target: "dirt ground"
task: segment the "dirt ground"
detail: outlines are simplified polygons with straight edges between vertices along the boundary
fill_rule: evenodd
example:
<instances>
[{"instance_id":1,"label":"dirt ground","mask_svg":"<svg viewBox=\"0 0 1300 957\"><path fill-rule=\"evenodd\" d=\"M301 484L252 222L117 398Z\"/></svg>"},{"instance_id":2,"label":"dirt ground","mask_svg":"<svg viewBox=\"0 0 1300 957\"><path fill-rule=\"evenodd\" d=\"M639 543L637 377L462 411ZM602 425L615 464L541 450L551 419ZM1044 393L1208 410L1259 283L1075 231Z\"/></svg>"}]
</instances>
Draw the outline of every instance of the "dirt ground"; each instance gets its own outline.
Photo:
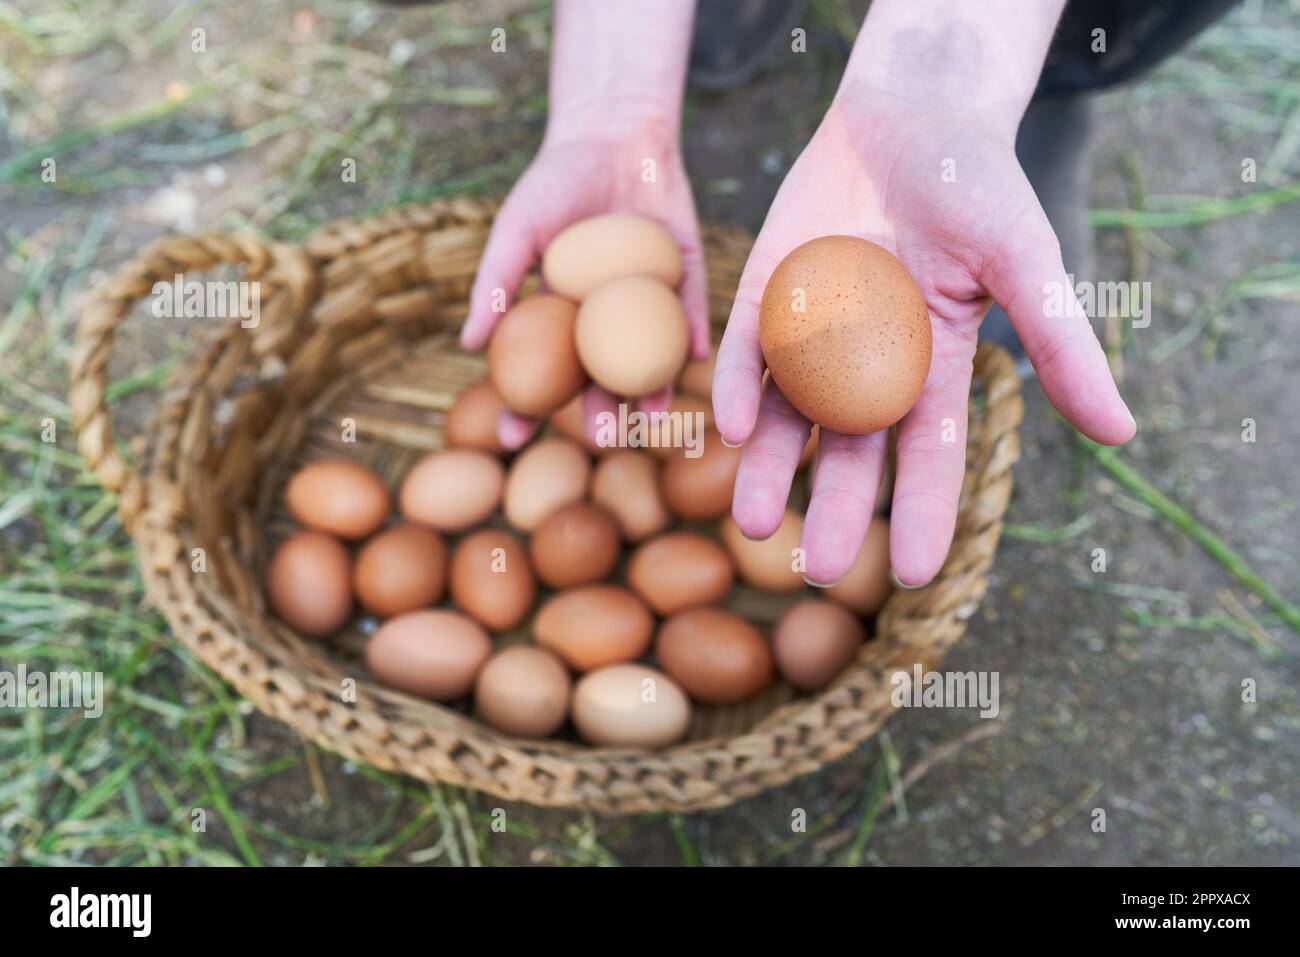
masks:
<instances>
[{"instance_id":1,"label":"dirt ground","mask_svg":"<svg viewBox=\"0 0 1300 957\"><path fill-rule=\"evenodd\" d=\"M971 710L913 710L890 721L888 735L818 773L725 810L677 818L604 819L506 804L511 832L491 839L491 863L826 864L841 862L860 832L874 768L892 746L902 775L924 771L874 824L861 860L873 864L1300 864L1300 637L1196 542L1100 465L1029 382L1015 495L987 597L945 667L1000 673L1002 714L990 723ZM77 4L26 4L28 28L0 34L7 129L0 167L37 146L54 146L67 182L54 190L9 172L0 184L7 240L0 312L35 303L16 331L2 402L10 425L35 415L35 393L64 396L63 349L82 289L149 238L174 229L243 227L295 239L322 221L440 192L502 193L541 138L549 13L535 4L498 2L399 12L353 2L166 5L131 0L103 25L80 28L55 20ZM1215 533L1288 600L1300 599L1298 511L1300 232L1294 203L1251 213L1216 212L1200 225L1098 230L1098 279L1149 279L1155 297L1150 328L1128 331L1121 347L1123 391L1140 427L1122 460ZM1295 4L1248 4L1151 77L1098 97L1091 200L1095 210L1173 208L1300 181L1300 11ZM374 861L399 864L489 857L481 842L452 839L461 809L480 816L502 802L472 794L446 795L315 752L282 725L242 707L239 734L222 725L212 738L226 792L264 863L342 862L338 849L369 841ZM690 95L684 147L702 217L754 228L818 119L846 55L845 29L864 4L814 3L807 56L780 58L739 91ZM166 802L124 798L122 820L152 829L177 816ZM159 665L191 703L215 700L211 686L177 660ZM127 335L125 367L184 347ZM31 461L12 441L0 448L15 486L36 480ZM2 527L6 550L44 547L30 520ZM20 759L21 724L0 717L0 761ZM89 781L126 763L109 740L87 771ZM504 58L485 54L490 27L505 24L513 41ZM358 158L360 182L339 187L337 156ZM15 656L24 648L16 614L0 631ZM219 819L206 837L236 855L237 843ZM105 128L105 118L136 115L170 102L147 120ZM151 712L141 717L165 742L177 731ZM206 27L209 53L190 52L192 27ZM0 784L0 820L23 805ZM806 809L810 834L790 834L793 809ZM1241 182L1244 157L1259 161L1259 183ZM69 860L98 860L94 845L62 851ZM157 758L145 756L127 777L144 782ZM32 845L57 822L26 826ZM7 855L36 861L20 837ZM1257 441L1242 442L1243 419L1255 420ZM1106 550L1107 571L1091 570L1097 548ZM1243 680L1257 686L1257 701L1243 703ZM149 400L140 394L126 407L142 416ZM1094 832L1095 808L1106 811L1105 833ZM95 647L94 625L77 640Z\"/></svg>"}]
</instances>

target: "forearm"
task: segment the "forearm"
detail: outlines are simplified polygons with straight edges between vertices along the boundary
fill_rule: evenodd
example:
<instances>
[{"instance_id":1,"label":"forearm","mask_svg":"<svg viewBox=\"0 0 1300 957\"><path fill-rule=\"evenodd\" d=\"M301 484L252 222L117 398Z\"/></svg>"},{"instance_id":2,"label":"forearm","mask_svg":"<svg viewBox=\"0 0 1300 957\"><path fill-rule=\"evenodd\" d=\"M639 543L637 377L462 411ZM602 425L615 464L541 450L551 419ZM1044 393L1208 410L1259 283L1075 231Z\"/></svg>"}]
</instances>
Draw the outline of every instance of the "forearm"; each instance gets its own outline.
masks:
<instances>
[{"instance_id":1,"label":"forearm","mask_svg":"<svg viewBox=\"0 0 1300 957\"><path fill-rule=\"evenodd\" d=\"M1065 0L982 0L978 3L960 3L949 0L874 0L848 63L836 101L842 107L851 106L850 100L877 94L930 109L949 106L956 112L983 115L1013 136L1034 89Z\"/></svg>"},{"instance_id":2,"label":"forearm","mask_svg":"<svg viewBox=\"0 0 1300 957\"><path fill-rule=\"evenodd\" d=\"M556 6L550 76L550 94L547 140L559 140L574 134L611 133L654 126L674 139L678 135L696 0L560 0Z\"/></svg>"}]
</instances>

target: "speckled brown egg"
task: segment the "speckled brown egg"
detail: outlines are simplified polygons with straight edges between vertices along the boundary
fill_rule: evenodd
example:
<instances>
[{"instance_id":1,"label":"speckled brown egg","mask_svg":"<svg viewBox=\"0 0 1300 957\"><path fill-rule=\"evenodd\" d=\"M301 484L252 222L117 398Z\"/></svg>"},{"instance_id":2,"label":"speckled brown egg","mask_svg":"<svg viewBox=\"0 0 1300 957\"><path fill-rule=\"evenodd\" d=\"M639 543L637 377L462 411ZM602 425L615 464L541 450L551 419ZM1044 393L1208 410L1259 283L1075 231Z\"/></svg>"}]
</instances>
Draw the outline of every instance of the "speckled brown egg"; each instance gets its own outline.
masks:
<instances>
[{"instance_id":1,"label":"speckled brown egg","mask_svg":"<svg viewBox=\"0 0 1300 957\"><path fill-rule=\"evenodd\" d=\"M619 448L598 460L592 479L592 500L609 510L615 517L626 541L637 542L666 528L672 519L663 497L659 479L660 463L646 452Z\"/></svg>"},{"instance_id":2,"label":"speckled brown egg","mask_svg":"<svg viewBox=\"0 0 1300 957\"><path fill-rule=\"evenodd\" d=\"M464 615L446 609L427 609L409 612L389 619L368 640L364 655L367 668L382 682L391 687L440 702L452 702L465 698L473 688L476 676L492 651L491 641L481 626Z\"/></svg>"},{"instance_id":3,"label":"speckled brown egg","mask_svg":"<svg viewBox=\"0 0 1300 957\"><path fill-rule=\"evenodd\" d=\"M445 588L447 572L447 548L442 538L435 532L417 525L403 524L386 530L368 540L358 553L353 568L353 585L357 598L367 610L378 616L387 617L437 603Z\"/></svg>"},{"instance_id":4,"label":"speckled brown egg","mask_svg":"<svg viewBox=\"0 0 1300 957\"><path fill-rule=\"evenodd\" d=\"M764 635L757 627L739 616L723 609L706 607L682 611L666 619L660 627L655 642L655 654L661 665L697 701L712 704L732 704L749 698L771 685L775 675L773 659Z\"/></svg>"},{"instance_id":5,"label":"speckled brown egg","mask_svg":"<svg viewBox=\"0 0 1300 957\"><path fill-rule=\"evenodd\" d=\"M493 655L479 672L475 686L475 705L478 715L492 727L511 735L527 738L544 738L554 733L563 725L568 715L572 684L568 671L558 657L544 648L520 645L504 648Z\"/></svg>"},{"instance_id":6,"label":"speckled brown egg","mask_svg":"<svg viewBox=\"0 0 1300 957\"><path fill-rule=\"evenodd\" d=\"M505 481L503 465L495 456L477 449L453 449L429 454L420 459L406 475L399 493L399 504L403 516L413 522L445 532L460 532L481 523L494 511L501 500Z\"/></svg>"},{"instance_id":7,"label":"speckled brown egg","mask_svg":"<svg viewBox=\"0 0 1300 957\"><path fill-rule=\"evenodd\" d=\"M334 537L318 531L303 531L290 536L278 546L267 568L267 593L272 608L278 616L297 631L309 637L323 637L336 631L346 623L352 613L351 558L346 548Z\"/></svg>"},{"instance_id":8,"label":"speckled brown egg","mask_svg":"<svg viewBox=\"0 0 1300 957\"><path fill-rule=\"evenodd\" d=\"M356 539L366 536L382 525L390 510L390 496L387 486L377 474L360 463L345 459L329 459L310 464L297 471L288 482L284 495L286 506L295 519L305 526L347 539Z\"/></svg>"},{"instance_id":9,"label":"speckled brown egg","mask_svg":"<svg viewBox=\"0 0 1300 957\"><path fill-rule=\"evenodd\" d=\"M563 437L547 437L533 443L518 455L512 464L507 478L502 505L506 519L515 528L528 532L534 531L551 514L560 508L584 498L591 478L591 460L587 452L575 443Z\"/></svg>"},{"instance_id":10,"label":"speckled brown egg","mask_svg":"<svg viewBox=\"0 0 1300 957\"><path fill-rule=\"evenodd\" d=\"M594 380L615 395L629 397L647 396L671 384L686 362L689 346L689 331L684 309L678 296L662 282L643 276L627 276L602 284L586 297L579 308L576 326L576 346L583 366Z\"/></svg>"},{"instance_id":11,"label":"speckled brown egg","mask_svg":"<svg viewBox=\"0 0 1300 957\"><path fill-rule=\"evenodd\" d=\"M531 609L537 592L537 583L524 546L516 536L503 529L487 528L468 535L460 541L453 552L449 577L451 597L464 611L489 628L498 631L508 630L522 622Z\"/></svg>"},{"instance_id":12,"label":"speckled brown egg","mask_svg":"<svg viewBox=\"0 0 1300 957\"><path fill-rule=\"evenodd\" d=\"M692 532L681 531L663 534L643 543L632 554L627 566L627 582L659 615L666 615L689 608L716 603L726 595L734 581L734 565L728 552L715 540Z\"/></svg>"},{"instance_id":13,"label":"speckled brown egg","mask_svg":"<svg viewBox=\"0 0 1300 957\"><path fill-rule=\"evenodd\" d=\"M674 512L685 519L702 520L717 518L727 513L731 509L736 477L742 453L740 448L726 447L717 431L706 432L699 456L692 458L684 455L669 459L664 466L662 483L665 499Z\"/></svg>"},{"instance_id":14,"label":"speckled brown egg","mask_svg":"<svg viewBox=\"0 0 1300 957\"><path fill-rule=\"evenodd\" d=\"M865 639L865 630L860 622L851 612L836 603L817 599L809 599L792 606L780 619L773 633L773 649L778 669L783 677L798 688L809 691L819 690L831 682L852 662Z\"/></svg>"},{"instance_id":15,"label":"speckled brown egg","mask_svg":"<svg viewBox=\"0 0 1300 957\"><path fill-rule=\"evenodd\" d=\"M613 279L634 275L653 277L669 288L675 288L682 277L683 263L680 248L666 227L654 220L631 214L617 213L592 217L571 225L555 236L544 253L541 270L547 285L553 291L577 301L584 299L597 287Z\"/></svg>"},{"instance_id":16,"label":"speckled brown egg","mask_svg":"<svg viewBox=\"0 0 1300 957\"><path fill-rule=\"evenodd\" d=\"M655 749L665 747L682 739L688 730L692 711L689 699L673 679L658 670L638 664L618 664L595 670L583 676L575 685L572 702L572 720L581 737L591 744L611 747Z\"/></svg>"},{"instance_id":17,"label":"speckled brown egg","mask_svg":"<svg viewBox=\"0 0 1300 957\"><path fill-rule=\"evenodd\" d=\"M607 577L617 563L621 550L621 535L616 521L607 510L595 504L580 502L562 507L547 517L533 534L530 543L530 556L539 578L551 588L560 589L601 580Z\"/></svg>"},{"instance_id":18,"label":"speckled brown egg","mask_svg":"<svg viewBox=\"0 0 1300 957\"><path fill-rule=\"evenodd\" d=\"M861 548L848 572L837 582L825 590L826 596L863 616L876 615L893 589L890 573L891 568L889 550L890 526L888 519L876 515L872 520Z\"/></svg>"},{"instance_id":19,"label":"speckled brown egg","mask_svg":"<svg viewBox=\"0 0 1300 957\"><path fill-rule=\"evenodd\" d=\"M763 293L760 310L760 345L774 381L796 409L812 421L841 433L866 434L885 429L900 420L915 404L928 374L931 356L931 324L922 294L906 268L885 248L854 236L824 236L798 246L778 264Z\"/></svg>"},{"instance_id":20,"label":"speckled brown egg","mask_svg":"<svg viewBox=\"0 0 1300 957\"><path fill-rule=\"evenodd\" d=\"M553 650L574 670L585 671L615 663L633 660L644 654L650 645L654 623L653 616L644 602L629 590L611 584L596 584L577 587L558 593L540 608L533 622L533 634L538 644Z\"/></svg>"},{"instance_id":21,"label":"speckled brown egg","mask_svg":"<svg viewBox=\"0 0 1300 957\"><path fill-rule=\"evenodd\" d=\"M524 299L507 311L492 334L487 353L489 375L494 388L511 410L526 416L541 417L557 410L577 394L587 382L587 376L579 361L574 338L577 306L561 296L541 294Z\"/></svg>"},{"instance_id":22,"label":"speckled brown egg","mask_svg":"<svg viewBox=\"0 0 1300 957\"><path fill-rule=\"evenodd\" d=\"M721 539L734 559L740 577L749 584L768 591L781 592L795 591L804 587L802 552L796 552L800 547L803 524L802 515L791 509L787 509L777 530L767 539L755 541L746 538L730 515L723 520L720 531Z\"/></svg>"},{"instance_id":23,"label":"speckled brown egg","mask_svg":"<svg viewBox=\"0 0 1300 957\"><path fill-rule=\"evenodd\" d=\"M496 452L503 451L497 431L504 403L490 382L482 381L468 387L459 394L444 418L442 430L445 443L450 448L465 448Z\"/></svg>"}]
</instances>

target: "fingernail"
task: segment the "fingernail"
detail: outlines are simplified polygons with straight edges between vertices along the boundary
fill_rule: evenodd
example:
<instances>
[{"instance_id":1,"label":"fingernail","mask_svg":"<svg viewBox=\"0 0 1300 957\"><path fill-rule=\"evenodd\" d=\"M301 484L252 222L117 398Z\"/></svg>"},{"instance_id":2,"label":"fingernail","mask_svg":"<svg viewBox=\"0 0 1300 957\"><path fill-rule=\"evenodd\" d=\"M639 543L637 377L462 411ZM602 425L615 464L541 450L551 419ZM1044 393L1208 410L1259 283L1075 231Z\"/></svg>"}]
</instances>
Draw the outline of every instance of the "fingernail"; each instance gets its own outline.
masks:
<instances>
[{"instance_id":1,"label":"fingernail","mask_svg":"<svg viewBox=\"0 0 1300 957\"><path fill-rule=\"evenodd\" d=\"M820 583L813 580L805 574L803 577L806 584L812 587L820 589L826 589L832 587L834 583Z\"/></svg>"},{"instance_id":2,"label":"fingernail","mask_svg":"<svg viewBox=\"0 0 1300 957\"><path fill-rule=\"evenodd\" d=\"M733 444L729 442L723 437L719 434L720 439L723 445L729 448L734 449L742 447L743 443L739 443Z\"/></svg>"},{"instance_id":3,"label":"fingernail","mask_svg":"<svg viewBox=\"0 0 1300 957\"><path fill-rule=\"evenodd\" d=\"M1131 411L1126 406L1125 409L1131 424L1133 425L1136 431L1137 425L1136 421Z\"/></svg>"},{"instance_id":4,"label":"fingernail","mask_svg":"<svg viewBox=\"0 0 1300 957\"><path fill-rule=\"evenodd\" d=\"M890 576L892 581L896 587L906 590L915 590L925 586L923 584L913 585L909 585L902 582L897 575L897 574L891 567Z\"/></svg>"}]
</instances>

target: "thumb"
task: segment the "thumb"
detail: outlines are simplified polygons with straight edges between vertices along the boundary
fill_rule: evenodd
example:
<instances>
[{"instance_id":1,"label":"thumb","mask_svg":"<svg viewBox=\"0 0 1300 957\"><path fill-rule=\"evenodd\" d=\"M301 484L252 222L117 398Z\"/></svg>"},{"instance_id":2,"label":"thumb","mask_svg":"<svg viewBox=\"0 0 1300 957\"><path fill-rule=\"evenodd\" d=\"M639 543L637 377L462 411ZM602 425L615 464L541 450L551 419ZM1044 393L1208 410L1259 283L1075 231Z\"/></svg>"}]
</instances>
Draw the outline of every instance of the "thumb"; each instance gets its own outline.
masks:
<instances>
[{"instance_id":1,"label":"thumb","mask_svg":"<svg viewBox=\"0 0 1300 957\"><path fill-rule=\"evenodd\" d=\"M508 198L500 210L494 223L471 290L468 315L461 330L460 345L467 350L479 350L486 344L497 324L513 303L522 279L538 257L531 221L518 204Z\"/></svg>"},{"instance_id":2,"label":"thumb","mask_svg":"<svg viewBox=\"0 0 1300 957\"><path fill-rule=\"evenodd\" d=\"M1137 427L1114 382L1105 355L1089 319L1078 302L1071 277L1066 274L1057 237L1028 182L1023 181L1024 204L992 254L985 259L977 278L986 291L1003 307L1016 330L1037 373L1044 390L1054 407L1083 434L1104 445L1119 445L1133 438Z\"/></svg>"}]
</instances>

